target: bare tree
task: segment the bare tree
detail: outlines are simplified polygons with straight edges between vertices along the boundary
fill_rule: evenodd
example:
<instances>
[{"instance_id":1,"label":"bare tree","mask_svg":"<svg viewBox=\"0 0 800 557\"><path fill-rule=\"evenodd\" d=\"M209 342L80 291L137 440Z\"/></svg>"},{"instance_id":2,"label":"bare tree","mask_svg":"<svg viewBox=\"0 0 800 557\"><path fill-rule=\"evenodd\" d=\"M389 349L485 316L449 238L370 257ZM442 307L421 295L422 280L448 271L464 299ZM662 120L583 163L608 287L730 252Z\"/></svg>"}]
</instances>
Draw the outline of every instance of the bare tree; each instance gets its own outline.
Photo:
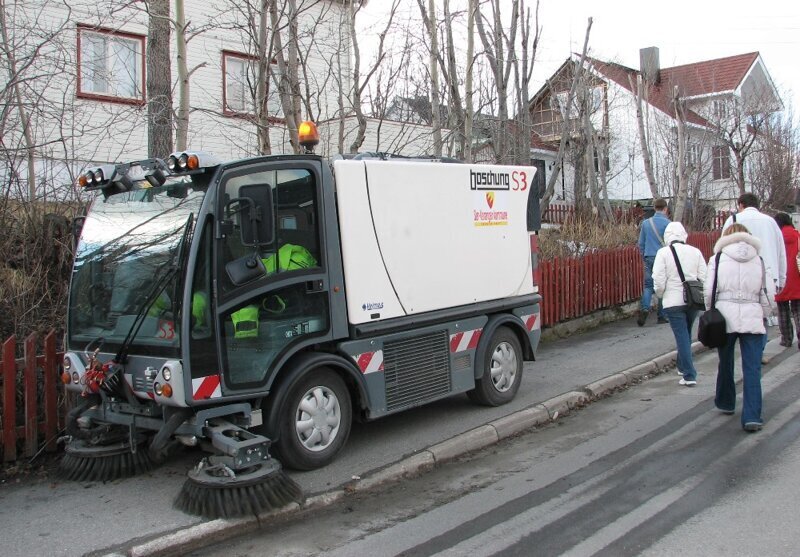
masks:
<instances>
[{"instance_id":1,"label":"bare tree","mask_svg":"<svg viewBox=\"0 0 800 557\"><path fill-rule=\"evenodd\" d=\"M509 52L508 45L516 44L516 34L518 27L519 13L519 0L512 0L511 11L511 18L507 33L503 24L500 0L487 0L490 12L488 17L480 9L476 19L476 26L484 49L484 53L490 69L496 94L494 98L497 106L496 120L497 125L492 134L495 151L498 162L503 163L509 163L510 145L508 129L509 121L509 83L515 55L512 48ZM488 33L486 28L487 24L490 25Z\"/></svg>"},{"instance_id":2,"label":"bare tree","mask_svg":"<svg viewBox=\"0 0 800 557\"><path fill-rule=\"evenodd\" d=\"M555 158L555 163L540 204L542 214L546 212L555 191L555 185L563 169L563 162L571 132L571 112L575 96L582 74L585 70L585 62L593 19L588 17L587 27L582 51L577 64L573 64L574 69L571 84L562 113L563 118L558 151ZM556 95L552 85L550 84L551 95ZM576 170L576 176L580 173Z\"/></svg>"},{"instance_id":3,"label":"bare tree","mask_svg":"<svg viewBox=\"0 0 800 557\"><path fill-rule=\"evenodd\" d=\"M172 24L170 18L170 0L149 0L147 6L149 17L147 49L147 76L146 85L148 105L148 153L150 157L166 158L173 149L172 132L172 117L173 113L170 44L170 32Z\"/></svg>"},{"instance_id":4,"label":"bare tree","mask_svg":"<svg viewBox=\"0 0 800 557\"><path fill-rule=\"evenodd\" d=\"M658 184L653 171L652 157L649 140L646 130L645 115L644 105L646 101L648 90L641 75L637 75L635 85L632 78L629 78L629 83L631 90L635 92L636 98L636 114L638 135L645 173L651 192L652 198L659 198Z\"/></svg>"}]
</instances>

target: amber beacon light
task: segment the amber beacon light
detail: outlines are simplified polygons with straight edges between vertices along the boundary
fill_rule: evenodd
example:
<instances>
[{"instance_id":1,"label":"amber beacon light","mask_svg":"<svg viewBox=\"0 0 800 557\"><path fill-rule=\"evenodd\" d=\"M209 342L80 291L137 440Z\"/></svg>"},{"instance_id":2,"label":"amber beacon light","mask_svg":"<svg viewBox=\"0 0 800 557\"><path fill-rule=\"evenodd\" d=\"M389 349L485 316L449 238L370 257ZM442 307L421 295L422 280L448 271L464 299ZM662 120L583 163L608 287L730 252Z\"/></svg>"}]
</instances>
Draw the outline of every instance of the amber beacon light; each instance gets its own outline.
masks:
<instances>
[{"instance_id":1,"label":"amber beacon light","mask_svg":"<svg viewBox=\"0 0 800 557\"><path fill-rule=\"evenodd\" d=\"M308 152L313 152L313 148L319 143L319 133L315 124L310 121L303 121L300 125L298 131L298 139L301 146Z\"/></svg>"}]
</instances>

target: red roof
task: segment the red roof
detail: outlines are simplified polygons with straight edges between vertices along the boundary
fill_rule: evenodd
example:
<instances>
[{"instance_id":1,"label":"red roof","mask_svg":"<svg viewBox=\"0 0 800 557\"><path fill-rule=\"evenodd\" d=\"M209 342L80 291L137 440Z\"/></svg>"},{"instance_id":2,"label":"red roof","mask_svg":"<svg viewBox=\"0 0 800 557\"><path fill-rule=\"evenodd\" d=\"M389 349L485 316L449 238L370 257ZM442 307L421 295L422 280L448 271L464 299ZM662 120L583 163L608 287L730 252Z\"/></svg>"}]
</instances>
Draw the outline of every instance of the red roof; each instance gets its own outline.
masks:
<instances>
[{"instance_id":1,"label":"red roof","mask_svg":"<svg viewBox=\"0 0 800 557\"><path fill-rule=\"evenodd\" d=\"M687 97L731 91L739 86L758 57L758 52L660 69L660 82L650 89L648 100L651 105L674 117L672 102L673 88L677 85L682 96ZM605 62L589 57L589 61L597 71L632 92L631 81L635 84L638 71L618 64ZM700 125L708 125L707 121L690 110L687 115L687 121Z\"/></svg>"}]
</instances>

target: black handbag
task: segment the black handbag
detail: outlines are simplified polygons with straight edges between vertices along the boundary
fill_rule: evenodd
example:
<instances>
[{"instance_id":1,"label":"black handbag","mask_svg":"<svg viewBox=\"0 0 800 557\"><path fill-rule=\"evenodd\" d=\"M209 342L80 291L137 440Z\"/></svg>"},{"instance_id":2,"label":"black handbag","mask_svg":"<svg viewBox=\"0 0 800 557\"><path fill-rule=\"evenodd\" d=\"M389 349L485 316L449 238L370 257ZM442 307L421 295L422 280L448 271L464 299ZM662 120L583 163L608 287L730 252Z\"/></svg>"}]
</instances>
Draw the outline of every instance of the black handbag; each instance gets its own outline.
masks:
<instances>
[{"instance_id":1,"label":"black handbag","mask_svg":"<svg viewBox=\"0 0 800 557\"><path fill-rule=\"evenodd\" d=\"M715 260L715 270L712 289L711 304L711 308L700 316L698 327L698 338L703 345L709 348L721 348L727 344L726 320L720 311L715 308L718 272L721 253L717 253Z\"/></svg>"},{"instance_id":2,"label":"black handbag","mask_svg":"<svg viewBox=\"0 0 800 557\"><path fill-rule=\"evenodd\" d=\"M682 268L681 264L673 244L669 245L672 252L681 281L683 286L684 302L689 309L705 309L705 305L703 291L703 285L702 281L694 279L690 280L686 280Z\"/></svg>"}]
</instances>

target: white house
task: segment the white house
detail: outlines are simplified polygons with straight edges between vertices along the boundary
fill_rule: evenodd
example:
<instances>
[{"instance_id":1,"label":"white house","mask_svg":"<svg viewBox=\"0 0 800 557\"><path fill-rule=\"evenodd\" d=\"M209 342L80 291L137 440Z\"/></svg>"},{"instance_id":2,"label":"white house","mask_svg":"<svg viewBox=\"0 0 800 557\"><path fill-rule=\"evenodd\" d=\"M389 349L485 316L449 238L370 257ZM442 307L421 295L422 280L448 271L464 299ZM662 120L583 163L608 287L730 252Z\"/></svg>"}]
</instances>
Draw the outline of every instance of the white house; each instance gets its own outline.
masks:
<instances>
[{"instance_id":1,"label":"white house","mask_svg":"<svg viewBox=\"0 0 800 557\"><path fill-rule=\"evenodd\" d=\"M142 2L120 3L107 0L28 0L5 8L18 79L10 80L5 70L6 100L15 99L13 87L18 89L22 103L11 103L10 115L3 130L5 174L25 182L25 158L33 144L39 188L73 182L75 175L87 165L147 158L147 65L148 17ZM251 0L183 0L186 19L189 23L186 61L190 74L188 148L212 152L223 158L238 158L259 154L254 119L256 44L260 2ZM323 143L319 149L324 155L338 152L340 135L346 150L355 135L357 123L347 100L351 82L350 55L346 5L340 0L296 0L303 117L320 121ZM431 137L420 126L369 120L363 149L418 153L428 150ZM274 81L267 102L270 118L270 140L272 152L279 155L291 150ZM173 107L178 105L176 34L171 36ZM26 119L30 141L25 142Z\"/></svg>"},{"instance_id":2,"label":"white house","mask_svg":"<svg viewBox=\"0 0 800 557\"><path fill-rule=\"evenodd\" d=\"M691 171L690 180L702 200L724 207L739 195L732 178L730 138L726 144L721 132L733 121L734 112L738 111L748 117L757 112L768 113L782 108L778 94L759 54L751 53L668 68L659 67L658 49L650 48L640 51L641 70L591 58L586 59L585 104L575 100L571 114L572 135L586 123L578 118L582 107L591 107L590 120L598 138L608 145L606 162L608 198L629 201L653 198L645 171L637 117L637 80L641 78L643 85L643 121L659 195L670 198L676 191L677 118L672 97L677 94L687 107L683 120L688 139L687 162ZM535 138L545 146L533 154L548 175L554 164L561 133L565 105L572 78L580 57L574 56L567 60L551 78L554 94L548 84L536 93L530 105ZM572 184L574 170L567 161L565 174L556 190L556 198L571 200L574 194ZM752 132L745 121L736 132L745 135Z\"/></svg>"}]
</instances>

